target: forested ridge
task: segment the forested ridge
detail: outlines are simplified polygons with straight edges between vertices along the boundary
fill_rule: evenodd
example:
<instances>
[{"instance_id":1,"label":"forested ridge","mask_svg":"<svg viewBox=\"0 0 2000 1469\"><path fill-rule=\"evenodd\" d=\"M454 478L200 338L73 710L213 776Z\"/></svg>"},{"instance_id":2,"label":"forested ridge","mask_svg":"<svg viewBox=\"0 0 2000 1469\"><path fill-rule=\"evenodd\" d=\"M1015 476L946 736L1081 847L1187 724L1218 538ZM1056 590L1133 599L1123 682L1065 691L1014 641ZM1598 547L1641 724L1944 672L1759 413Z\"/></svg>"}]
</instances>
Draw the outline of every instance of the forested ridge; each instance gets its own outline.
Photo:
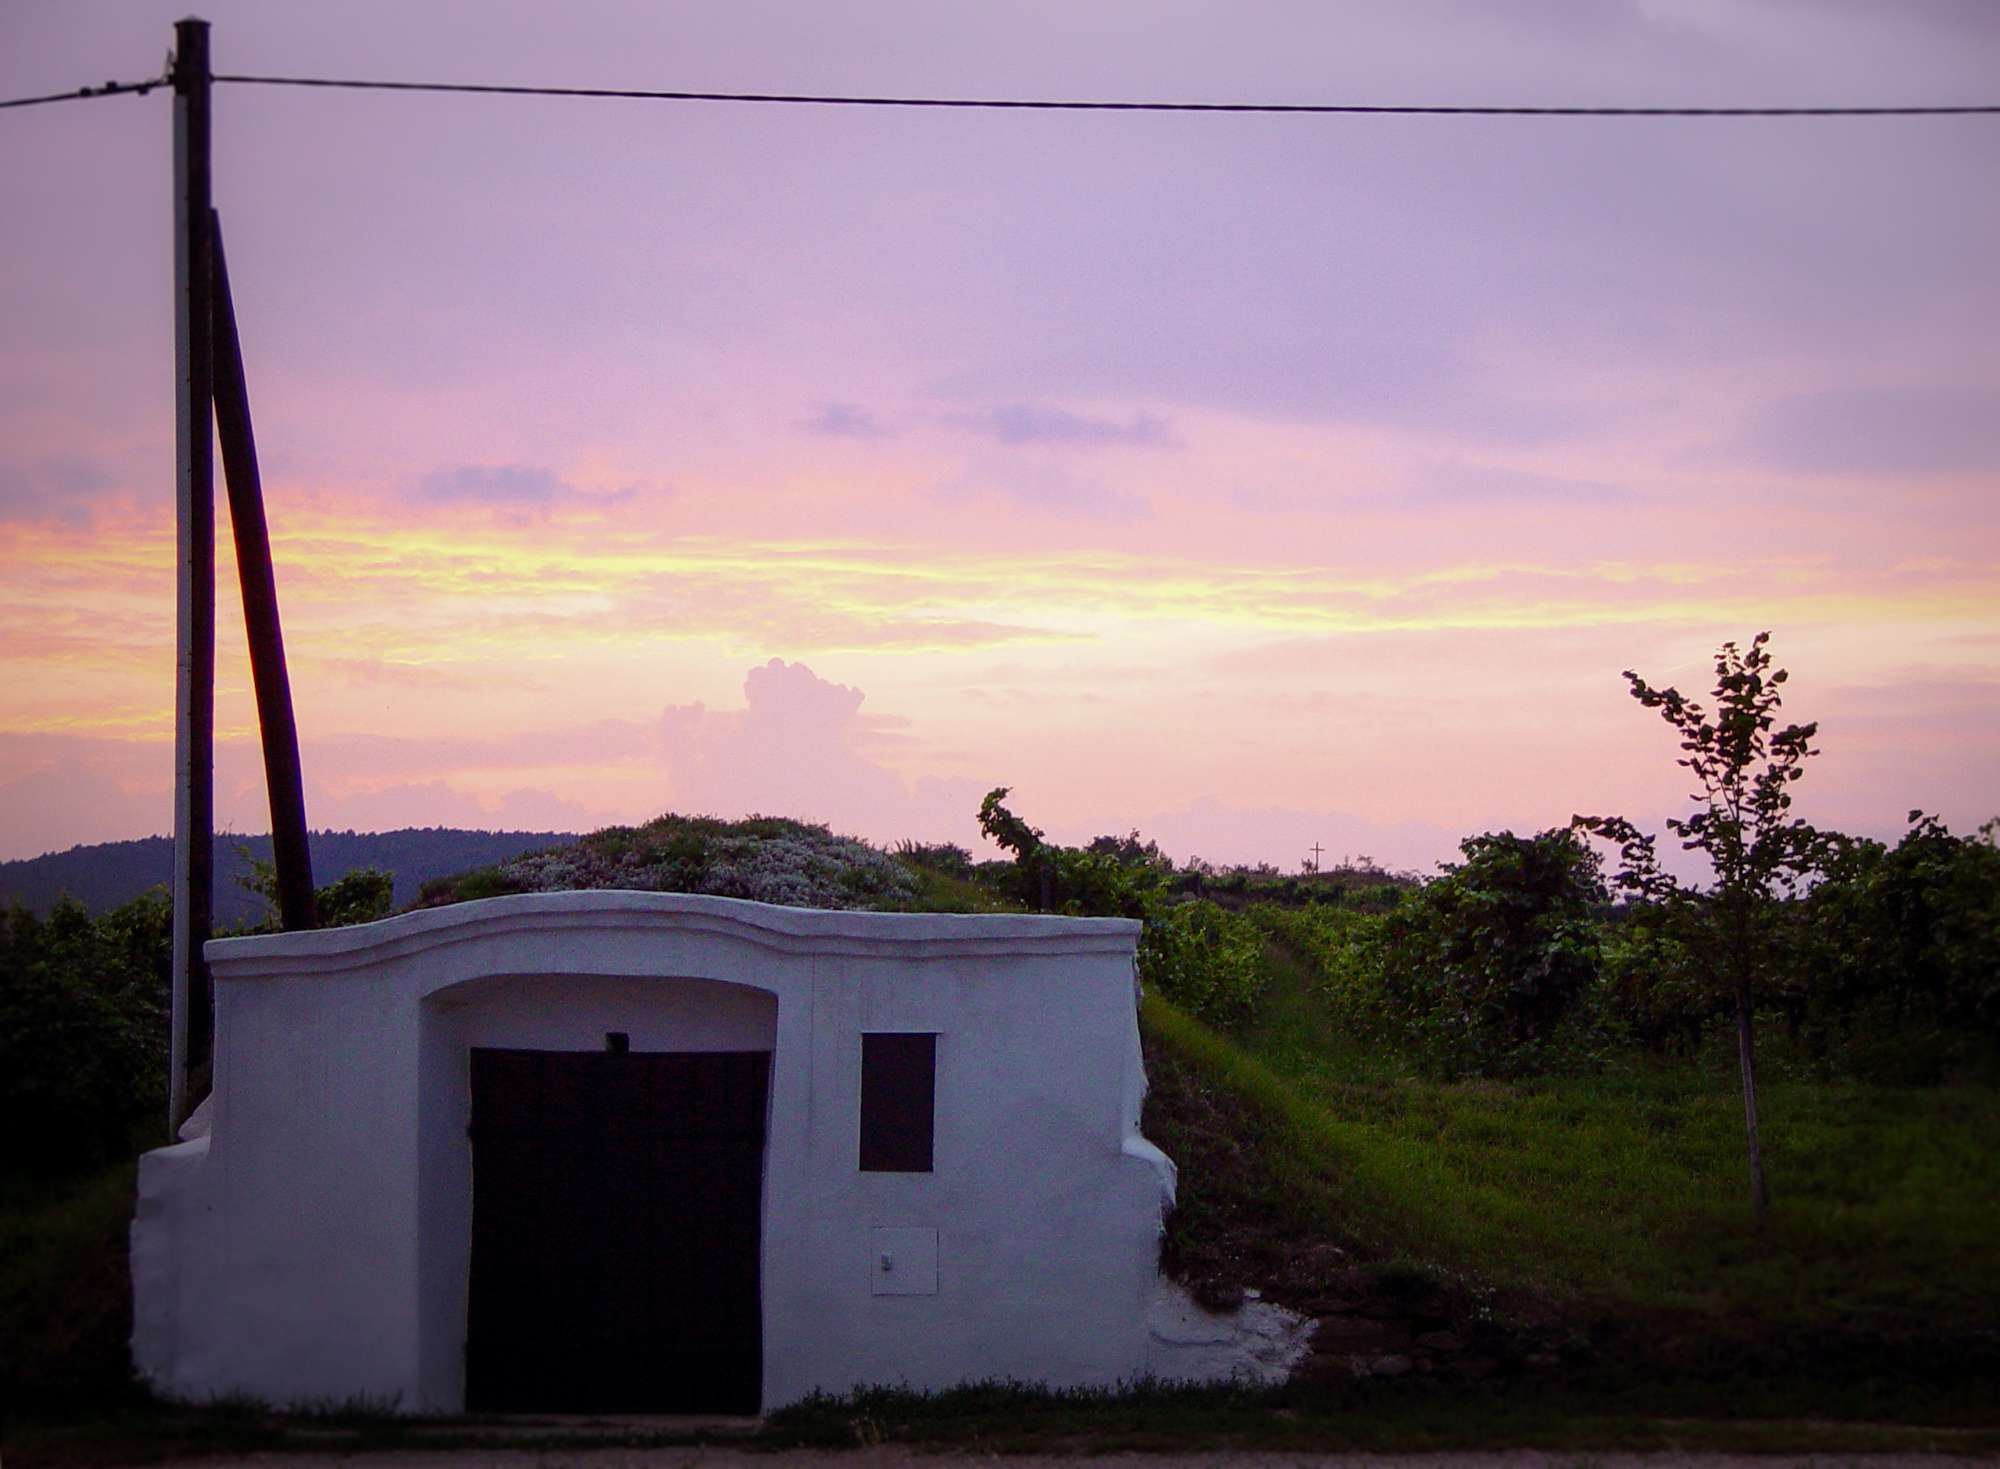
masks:
<instances>
[{"instance_id":1,"label":"forested ridge","mask_svg":"<svg viewBox=\"0 0 2000 1469\"><path fill-rule=\"evenodd\" d=\"M384 832L314 831L308 839L316 878L323 883L360 867L390 872L394 880L394 902L400 907L413 901L424 882L576 839L573 833L411 827ZM115 908L172 879L172 839L164 835L79 846L31 858L0 862L0 904L17 903L44 917L65 893L94 914ZM273 857L269 835L238 836L222 832L215 840L215 922L223 930L262 920L265 901L243 885L253 877L252 859L268 863Z\"/></svg>"}]
</instances>

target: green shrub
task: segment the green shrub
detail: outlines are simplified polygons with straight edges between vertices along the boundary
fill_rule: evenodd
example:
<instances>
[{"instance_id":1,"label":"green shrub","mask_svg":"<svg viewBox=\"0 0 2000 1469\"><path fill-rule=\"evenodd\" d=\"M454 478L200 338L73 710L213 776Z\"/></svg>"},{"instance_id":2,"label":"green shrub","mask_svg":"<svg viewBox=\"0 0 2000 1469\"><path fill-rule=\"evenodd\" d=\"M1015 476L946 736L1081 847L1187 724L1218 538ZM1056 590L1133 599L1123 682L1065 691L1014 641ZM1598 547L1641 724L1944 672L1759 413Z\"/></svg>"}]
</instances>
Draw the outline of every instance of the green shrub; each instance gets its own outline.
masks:
<instances>
[{"instance_id":1,"label":"green shrub","mask_svg":"<svg viewBox=\"0 0 2000 1469\"><path fill-rule=\"evenodd\" d=\"M1821 879L1804 898L1789 905L1789 959L1771 998L1782 1012L1790 1037L1827 1070L1904 1082L1936 1081L1946 1072L1983 1061L1989 1065L2000 1046L2000 856L1991 822L1979 838L1956 838L1936 818L1912 811L1909 829L1896 846L1832 835L1827 840Z\"/></svg>"},{"instance_id":2,"label":"green shrub","mask_svg":"<svg viewBox=\"0 0 2000 1469\"><path fill-rule=\"evenodd\" d=\"M460 875L427 880L420 888L417 907L431 907L526 892L527 885L498 864L474 869Z\"/></svg>"},{"instance_id":3,"label":"green shrub","mask_svg":"<svg viewBox=\"0 0 2000 1469\"><path fill-rule=\"evenodd\" d=\"M1595 853L1571 832L1559 828L1526 838L1507 832L1470 837L1460 845L1466 860L1415 890L1370 884L1356 905L1321 903L1294 910L1264 905L1254 911L1261 927L1313 966L1330 1010L1346 1032L1394 1046L1433 1074L1506 1076L1569 1068L1588 1062L1598 1048L1600 945L1594 911L1606 898Z\"/></svg>"},{"instance_id":4,"label":"green shrub","mask_svg":"<svg viewBox=\"0 0 2000 1469\"><path fill-rule=\"evenodd\" d=\"M170 983L171 907L164 890L154 890L94 921L74 900L61 899L45 922L16 904L6 912L0 955L0 1118L0 1163L7 1171L64 1172L87 1169L126 1154L140 1119L163 1108L167 1061L167 1000Z\"/></svg>"},{"instance_id":5,"label":"green shrub","mask_svg":"<svg viewBox=\"0 0 2000 1469\"><path fill-rule=\"evenodd\" d=\"M1310 967L1333 1018L1346 1033L1357 1038L1397 1039L1404 1028L1388 1008L1382 970L1387 913L1321 903L1297 909L1261 903L1250 911L1257 925Z\"/></svg>"},{"instance_id":6,"label":"green shrub","mask_svg":"<svg viewBox=\"0 0 2000 1469\"><path fill-rule=\"evenodd\" d=\"M1593 910L1607 899L1598 857L1585 841L1565 827L1522 838L1506 831L1471 837L1460 843L1466 861L1452 865L1387 918L1382 973L1385 1011L1401 1024L1423 1060L1439 1074L1505 1076L1560 1069L1578 1062L1587 1046L1574 1023L1579 1004L1597 983L1600 955Z\"/></svg>"},{"instance_id":7,"label":"green shrub","mask_svg":"<svg viewBox=\"0 0 2000 1469\"><path fill-rule=\"evenodd\" d=\"M1141 919L1148 914L1148 897L1159 889L1162 875L1157 869L1124 864L1117 855L1048 843L1042 830L1033 827L1002 804L1010 791L1005 786L988 792L978 813L982 831L999 846L1016 854L1011 869L1001 875L1006 894L1027 907L1074 916L1111 916Z\"/></svg>"},{"instance_id":8,"label":"green shrub","mask_svg":"<svg viewBox=\"0 0 2000 1469\"><path fill-rule=\"evenodd\" d=\"M1262 936L1254 921L1203 900L1173 903L1162 900L1149 904L1137 957L1142 981L1186 1011L1212 1023L1229 1023L1246 1017L1254 1007L1267 981Z\"/></svg>"},{"instance_id":9,"label":"green shrub","mask_svg":"<svg viewBox=\"0 0 2000 1469\"><path fill-rule=\"evenodd\" d=\"M1090 850L1056 845L1003 804L1008 788L996 788L984 799L979 814L982 829L995 843L1016 854L1011 871L1004 874L1005 891L1025 905L1075 916L1135 917L1143 925L1136 958L1141 979L1191 1012L1213 1021L1237 1020L1249 1012L1265 982L1261 937L1254 923L1205 900L1175 902L1167 886L1173 870L1135 831L1128 839L1100 838Z\"/></svg>"},{"instance_id":10,"label":"green shrub","mask_svg":"<svg viewBox=\"0 0 2000 1469\"><path fill-rule=\"evenodd\" d=\"M894 849L896 857L913 866L950 877L964 879L972 876L974 869L971 853L953 842L931 843L912 840L902 840Z\"/></svg>"},{"instance_id":11,"label":"green shrub","mask_svg":"<svg viewBox=\"0 0 2000 1469\"><path fill-rule=\"evenodd\" d=\"M393 908L394 874L369 866L351 870L333 882L315 889L313 909L316 927L327 928L370 922L389 916ZM246 847L238 845L238 854L249 864L250 875L236 879L243 888L265 899L267 916L255 931L272 932L280 930L278 884L275 864L253 856ZM423 887L427 894L436 880Z\"/></svg>"},{"instance_id":12,"label":"green shrub","mask_svg":"<svg viewBox=\"0 0 2000 1469\"><path fill-rule=\"evenodd\" d=\"M1699 1051L1714 1021L1726 1012L1726 1003L1703 970L1698 953L1675 922L1676 912L1660 905L1638 904L1603 920L1599 926L1600 979L1591 999L1604 1032L1624 1046L1657 1057L1691 1058Z\"/></svg>"},{"instance_id":13,"label":"green shrub","mask_svg":"<svg viewBox=\"0 0 2000 1469\"><path fill-rule=\"evenodd\" d=\"M332 883L317 889L315 896L315 909L319 927L331 927L370 922L389 916L393 906L393 875L374 867L353 869Z\"/></svg>"}]
</instances>

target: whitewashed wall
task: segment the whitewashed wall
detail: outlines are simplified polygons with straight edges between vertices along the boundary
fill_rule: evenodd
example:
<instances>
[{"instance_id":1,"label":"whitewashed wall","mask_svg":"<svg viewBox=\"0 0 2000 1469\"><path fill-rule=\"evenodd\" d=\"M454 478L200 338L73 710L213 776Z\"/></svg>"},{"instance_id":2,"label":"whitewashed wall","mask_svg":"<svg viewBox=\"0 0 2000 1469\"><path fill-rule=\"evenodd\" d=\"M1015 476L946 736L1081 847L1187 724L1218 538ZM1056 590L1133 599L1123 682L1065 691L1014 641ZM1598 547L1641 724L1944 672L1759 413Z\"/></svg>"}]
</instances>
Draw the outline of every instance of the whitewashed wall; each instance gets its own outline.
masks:
<instances>
[{"instance_id":1,"label":"whitewashed wall","mask_svg":"<svg viewBox=\"0 0 2000 1469\"><path fill-rule=\"evenodd\" d=\"M367 1396L422 1412L460 1409L470 1231L469 1052L475 1046L601 1051L606 1031L627 1031L634 1051L774 1050L761 1240L765 1407L872 1382L935 1388L981 1377L1105 1385L1160 1366L1147 1329L1162 1208L1172 1195L1172 1165L1138 1134L1143 1085L1131 965L1139 926L1129 920L822 912L668 893L578 892L488 899L346 929L214 941L207 951L216 983L216 1076L207 1134L144 1157L133 1237L136 1363L160 1391L183 1398L242 1392L279 1403ZM859 1173L857 1163L861 1034L877 1030L938 1033L935 1170L928 1174ZM936 1233L936 1293L879 1294L877 1253L886 1240L908 1261Z\"/></svg>"}]
</instances>

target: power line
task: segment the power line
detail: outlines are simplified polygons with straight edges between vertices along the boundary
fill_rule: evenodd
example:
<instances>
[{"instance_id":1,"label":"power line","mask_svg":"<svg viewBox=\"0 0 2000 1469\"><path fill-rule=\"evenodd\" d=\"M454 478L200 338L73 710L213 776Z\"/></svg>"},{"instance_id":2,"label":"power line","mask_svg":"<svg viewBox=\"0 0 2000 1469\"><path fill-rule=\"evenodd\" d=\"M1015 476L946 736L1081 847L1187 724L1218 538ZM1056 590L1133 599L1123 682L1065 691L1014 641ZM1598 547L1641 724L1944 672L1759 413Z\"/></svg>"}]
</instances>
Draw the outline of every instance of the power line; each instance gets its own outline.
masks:
<instances>
[{"instance_id":1,"label":"power line","mask_svg":"<svg viewBox=\"0 0 2000 1469\"><path fill-rule=\"evenodd\" d=\"M0 101L0 109L25 107L63 101L101 97L129 93L144 95L156 87L171 86L171 76L163 76L140 82L130 83L108 82L96 87L86 86L70 91Z\"/></svg>"},{"instance_id":2,"label":"power line","mask_svg":"<svg viewBox=\"0 0 2000 1469\"><path fill-rule=\"evenodd\" d=\"M1794 107L1666 107L1220 102L965 98L731 92L473 83L421 82L247 74L215 74L216 83L373 91L886 108L1306 115L1380 115L1731 118L1945 116L2000 114L2000 104ZM136 92L139 96L172 83L170 75L129 83L110 82L63 92L0 101L0 110Z\"/></svg>"},{"instance_id":3,"label":"power line","mask_svg":"<svg viewBox=\"0 0 2000 1469\"><path fill-rule=\"evenodd\" d=\"M238 74L215 74L218 83L359 90L501 95L892 108L1198 113L1620 117L1856 117L2000 114L2000 104L1807 107L1656 107L1314 104L1282 103L1003 99L759 93L405 81Z\"/></svg>"}]
</instances>

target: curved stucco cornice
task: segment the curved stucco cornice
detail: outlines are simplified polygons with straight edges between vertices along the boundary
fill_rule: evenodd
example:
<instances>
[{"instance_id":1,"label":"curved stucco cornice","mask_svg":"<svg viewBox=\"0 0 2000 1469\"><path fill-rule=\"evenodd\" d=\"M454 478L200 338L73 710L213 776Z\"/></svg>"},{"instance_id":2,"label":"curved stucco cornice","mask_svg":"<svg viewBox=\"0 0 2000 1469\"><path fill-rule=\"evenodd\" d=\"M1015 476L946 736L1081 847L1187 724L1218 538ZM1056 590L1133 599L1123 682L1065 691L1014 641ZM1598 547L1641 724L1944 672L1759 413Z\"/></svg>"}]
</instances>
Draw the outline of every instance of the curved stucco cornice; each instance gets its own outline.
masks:
<instances>
[{"instance_id":1,"label":"curved stucco cornice","mask_svg":"<svg viewBox=\"0 0 2000 1469\"><path fill-rule=\"evenodd\" d=\"M1096 953L1133 954L1141 926L1136 920L1003 914L916 914L807 909L701 895L611 890L588 890L503 896L405 913L377 922L340 928L211 940L204 949L212 975L223 980L302 973L325 974L376 966L405 957L470 942L600 934L708 934L784 953L894 958L1048 956ZM542 963L539 968L590 968L580 954L574 965Z\"/></svg>"}]
</instances>

